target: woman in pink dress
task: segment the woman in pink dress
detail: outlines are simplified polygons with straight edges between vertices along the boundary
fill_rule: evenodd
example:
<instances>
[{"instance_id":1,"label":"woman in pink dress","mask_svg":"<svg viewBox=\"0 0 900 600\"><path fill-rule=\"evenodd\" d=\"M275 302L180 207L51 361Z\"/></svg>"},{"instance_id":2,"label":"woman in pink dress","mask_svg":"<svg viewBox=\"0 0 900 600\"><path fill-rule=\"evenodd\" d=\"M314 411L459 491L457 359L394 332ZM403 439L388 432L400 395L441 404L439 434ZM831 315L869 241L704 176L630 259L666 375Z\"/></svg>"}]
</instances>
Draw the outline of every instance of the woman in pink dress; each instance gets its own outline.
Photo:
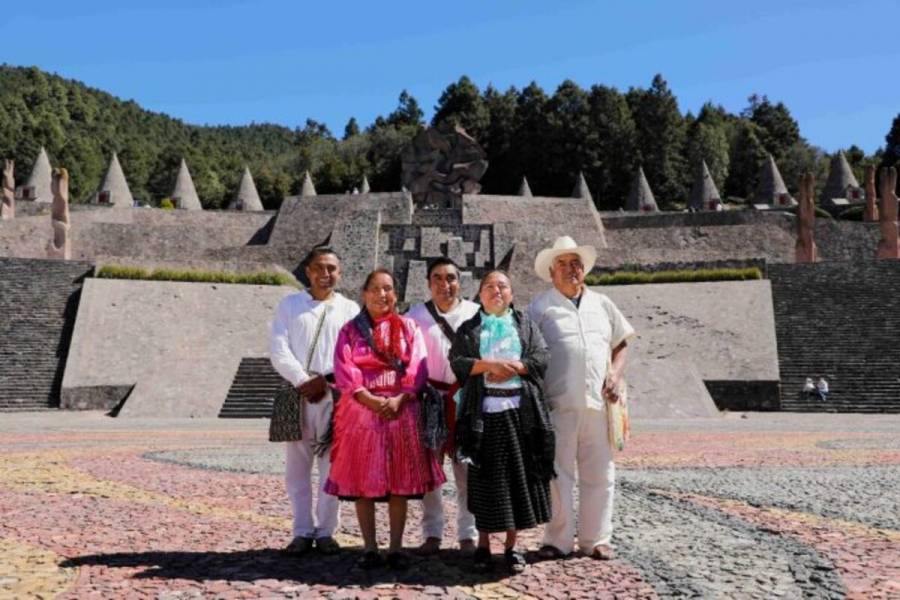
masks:
<instances>
[{"instance_id":1,"label":"woman in pink dress","mask_svg":"<svg viewBox=\"0 0 900 600\"><path fill-rule=\"evenodd\" d=\"M419 394L427 382L426 349L423 337L415 322L396 313L396 296L393 276L388 270L380 269L368 275L363 290L364 310L341 329L335 349L334 370L336 387L342 393L334 415L334 443L331 456L332 463L324 491L346 500L354 500L365 549L359 563L365 569L381 565L375 534L375 501L388 501L390 528L389 567L400 570L408 567L408 559L401 551L408 499L421 497L444 482L444 474L432 452L422 443L419 426Z\"/></svg>"}]
</instances>

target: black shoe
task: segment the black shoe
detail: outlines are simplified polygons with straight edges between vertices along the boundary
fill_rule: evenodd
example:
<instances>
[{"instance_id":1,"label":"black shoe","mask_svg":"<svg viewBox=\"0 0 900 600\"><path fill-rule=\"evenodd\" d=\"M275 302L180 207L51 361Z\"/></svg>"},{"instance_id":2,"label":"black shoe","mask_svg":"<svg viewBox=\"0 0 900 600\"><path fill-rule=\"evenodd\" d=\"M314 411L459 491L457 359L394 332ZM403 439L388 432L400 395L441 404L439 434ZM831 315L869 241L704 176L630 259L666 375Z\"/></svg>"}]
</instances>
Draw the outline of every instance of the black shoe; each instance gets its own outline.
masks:
<instances>
[{"instance_id":1,"label":"black shoe","mask_svg":"<svg viewBox=\"0 0 900 600\"><path fill-rule=\"evenodd\" d=\"M340 551L340 546L334 538L330 536L326 536L324 537L316 538L315 542L316 548L322 555L333 555Z\"/></svg>"},{"instance_id":2,"label":"black shoe","mask_svg":"<svg viewBox=\"0 0 900 600\"><path fill-rule=\"evenodd\" d=\"M396 571L406 571L410 566L410 560L408 556L401 552L392 552L387 555L387 563L390 569Z\"/></svg>"},{"instance_id":3,"label":"black shoe","mask_svg":"<svg viewBox=\"0 0 900 600\"><path fill-rule=\"evenodd\" d=\"M490 550L488 548L478 547L473 554L473 566L475 571L482 573L487 572L492 567L492 558Z\"/></svg>"},{"instance_id":4,"label":"black shoe","mask_svg":"<svg viewBox=\"0 0 900 600\"><path fill-rule=\"evenodd\" d=\"M380 567L383 563L383 559L378 551L369 550L371 551L365 551L357 560L356 565L363 569L368 570Z\"/></svg>"},{"instance_id":5,"label":"black shoe","mask_svg":"<svg viewBox=\"0 0 900 600\"><path fill-rule=\"evenodd\" d=\"M290 555L299 556L308 553L313 547L313 539L311 538L301 536L297 536L292 540L288 546L283 549L283 552Z\"/></svg>"},{"instance_id":6,"label":"black shoe","mask_svg":"<svg viewBox=\"0 0 900 600\"><path fill-rule=\"evenodd\" d=\"M513 548L509 548L504 553L504 557L509 574L516 574L521 573L525 570L527 563L523 554Z\"/></svg>"}]
</instances>

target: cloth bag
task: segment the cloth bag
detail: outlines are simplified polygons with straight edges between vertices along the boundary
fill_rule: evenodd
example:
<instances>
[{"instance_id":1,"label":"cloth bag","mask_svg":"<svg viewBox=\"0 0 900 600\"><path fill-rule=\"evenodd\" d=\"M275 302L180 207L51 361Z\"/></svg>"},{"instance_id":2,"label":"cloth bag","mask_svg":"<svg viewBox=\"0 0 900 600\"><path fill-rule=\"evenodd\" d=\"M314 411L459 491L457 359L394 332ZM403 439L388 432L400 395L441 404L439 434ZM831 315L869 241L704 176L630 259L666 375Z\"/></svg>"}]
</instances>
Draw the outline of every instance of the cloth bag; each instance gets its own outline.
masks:
<instances>
[{"instance_id":1,"label":"cloth bag","mask_svg":"<svg viewBox=\"0 0 900 600\"><path fill-rule=\"evenodd\" d=\"M630 436L630 422L628 413L627 390L626 382L622 379L619 384L618 389L618 400L614 402L604 393L604 399L606 403L606 410L608 422L608 439L610 446L613 450L622 451L626 443ZM612 368L610 363L607 368L607 373Z\"/></svg>"},{"instance_id":2,"label":"cloth bag","mask_svg":"<svg viewBox=\"0 0 900 600\"><path fill-rule=\"evenodd\" d=\"M277 442L301 441L302 437L302 430L304 399L295 386L287 381L276 393L273 399L273 405L269 429L269 442ZM304 368L308 373L329 305L325 305L319 318L313 340L308 353Z\"/></svg>"}]
</instances>

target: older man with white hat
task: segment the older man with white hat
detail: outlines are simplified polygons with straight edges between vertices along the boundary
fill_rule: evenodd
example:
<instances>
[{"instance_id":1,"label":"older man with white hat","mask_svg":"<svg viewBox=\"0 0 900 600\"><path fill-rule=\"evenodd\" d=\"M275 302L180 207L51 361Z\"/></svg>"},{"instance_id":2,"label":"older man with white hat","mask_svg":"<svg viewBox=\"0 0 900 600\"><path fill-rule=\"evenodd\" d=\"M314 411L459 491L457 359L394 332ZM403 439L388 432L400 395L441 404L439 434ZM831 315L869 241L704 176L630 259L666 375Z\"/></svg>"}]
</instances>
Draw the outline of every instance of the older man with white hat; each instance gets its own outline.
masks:
<instances>
[{"instance_id":1,"label":"older man with white hat","mask_svg":"<svg viewBox=\"0 0 900 600\"><path fill-rule=\"evenodd\" d=\"M577 464L579 491L578 532L578 549L593 558L607 560L614 557L611 545L615 468L612 449L608 440L607 400L616 401L625 366L628 340L635 331L608 296L589 290L584 283L585 276L596 263L596 250L591 246L580 246L568 235L555 240L552 248L542 250L535 259L535 270L538 277L553 284L552 288L534 297L528 308L529 315L539 326L551 353L545 380L545 394L551 408L551 415L556 431L556 478L551 485L553 518L546 527L540 555L546 558L559 558L575 550L576 521L574 503Z\"/></svg>"}]
</instances>

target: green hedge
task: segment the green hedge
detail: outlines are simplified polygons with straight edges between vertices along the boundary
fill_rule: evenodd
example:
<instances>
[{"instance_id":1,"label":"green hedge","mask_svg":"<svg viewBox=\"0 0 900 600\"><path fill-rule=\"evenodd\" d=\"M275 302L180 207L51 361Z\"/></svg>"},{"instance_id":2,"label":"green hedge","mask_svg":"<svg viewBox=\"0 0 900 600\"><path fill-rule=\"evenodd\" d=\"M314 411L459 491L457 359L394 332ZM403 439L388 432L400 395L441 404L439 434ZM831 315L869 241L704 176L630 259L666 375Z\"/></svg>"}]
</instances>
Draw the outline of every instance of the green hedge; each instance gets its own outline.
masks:
<instances>
[{"instance_id":1,"label":"green hedge","mask_svg":"<svg viewBox=\"0 0 900 600\"><path fill-rule=\"evenodd\" d=\"M763 278L761 270L757 267L747 268L726 268L683 270L673 270L653 272L643 271L627 271L598 275L589 274L586 278L586 284L591 285L625 285L659 283L699 282L708 281L758 280Z\"/></svg>"},{"instance_id":2,"label":"green hedge","mask_svg":"<svg viewBox=\"0 0 900 600\"><path fill-rule=\"evenodd\" d=\"M865 206L861 205L852 206L841 212L838 216L839 220L856 221L863 221L864 216Z\"/></svg>"},{"instance_id":3,"label":"green hedge","mask_svg":"<svg viewBox=\"0 0 900 600\"><path fill-rule=\"evenodd\" d=\"M152 270L140 267L113 265L104 265L95 273L98 278L166 281L218 283L265 285L285 285L298 287L298 283L290 275L276 272L264 272L244 273L221 271L181 270L163 268Z\"/></svg>"}]
</instances>

